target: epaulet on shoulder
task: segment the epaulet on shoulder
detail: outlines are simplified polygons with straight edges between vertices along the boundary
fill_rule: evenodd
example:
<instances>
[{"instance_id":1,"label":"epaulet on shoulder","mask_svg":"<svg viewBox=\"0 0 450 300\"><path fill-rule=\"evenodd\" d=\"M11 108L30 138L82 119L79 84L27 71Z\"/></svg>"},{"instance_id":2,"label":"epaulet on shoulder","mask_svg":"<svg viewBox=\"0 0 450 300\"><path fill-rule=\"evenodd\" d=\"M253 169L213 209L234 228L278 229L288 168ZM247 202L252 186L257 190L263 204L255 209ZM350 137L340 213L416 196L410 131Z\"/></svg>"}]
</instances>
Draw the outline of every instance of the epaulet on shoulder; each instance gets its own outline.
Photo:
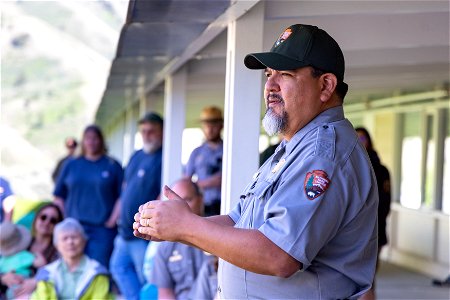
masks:
<instances>
[{"instance_id":1,"label":"epaulet on shoulder","mask_svg":"<svg viewBox=\"0 0 450 300\"><path fill-rule=\"evenodd\" d=\"M323 124L317 128L317 136L315 146L315 155L321 157L333 160L335 155L335 148L336 138L335 129L333 125L327 124Z\"/></svg>"}]
</instances>

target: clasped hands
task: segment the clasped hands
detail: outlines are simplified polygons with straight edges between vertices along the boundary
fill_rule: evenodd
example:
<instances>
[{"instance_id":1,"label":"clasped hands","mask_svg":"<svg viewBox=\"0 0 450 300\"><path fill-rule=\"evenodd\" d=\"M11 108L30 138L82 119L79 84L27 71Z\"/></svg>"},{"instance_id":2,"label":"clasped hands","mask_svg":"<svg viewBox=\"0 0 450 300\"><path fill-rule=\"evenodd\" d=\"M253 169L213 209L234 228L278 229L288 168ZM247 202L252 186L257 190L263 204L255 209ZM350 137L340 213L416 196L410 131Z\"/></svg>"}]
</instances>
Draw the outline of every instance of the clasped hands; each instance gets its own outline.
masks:
<instances>
[{"instance_id":1,"label":"clasped hands","mask_svg":"<svg viewBox=\"0 0 450 300\"><path fill-rule=\"evenodd\" d=\"M138 212L134 217L135 222L133 224L134 235L137 237L153 241L179 241L181 240L186 229L186 225L191 217L195 216L190 209L189 205L177 194L165 185L163 192L166 197L170 201L153 200L141 205Z\"/></svg>"}]
</instances>

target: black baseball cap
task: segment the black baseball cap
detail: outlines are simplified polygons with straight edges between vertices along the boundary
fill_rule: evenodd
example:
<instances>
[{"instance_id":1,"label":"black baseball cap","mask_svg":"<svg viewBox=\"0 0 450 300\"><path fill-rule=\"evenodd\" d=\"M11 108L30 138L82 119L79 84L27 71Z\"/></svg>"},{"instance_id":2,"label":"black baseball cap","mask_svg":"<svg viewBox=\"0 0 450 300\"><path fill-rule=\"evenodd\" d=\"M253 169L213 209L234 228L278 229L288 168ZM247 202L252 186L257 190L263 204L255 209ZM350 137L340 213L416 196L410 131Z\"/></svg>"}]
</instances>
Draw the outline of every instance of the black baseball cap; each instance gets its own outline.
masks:
<instances>
[{"instance_id":1,"label":"black baseball cap","mask_svg":"<svg viewBox=\"0 0 450 300\"><path fill-rule=\"evenodd\" d=\"M275 70L292 70L303 67L310 66L326 72L333 73L337 78L340 84L345 86L345 91L349 87L344 83L345 63L343 54L337 42L325 31L316 26L301 24L296 24L290 26L283 31L272 47L269 52L255 53L248 54L244 59L245 66L250 69L264 69L268 67Z\"/></svg>"},{"instance_id":2,"label":"black baseball cap","mask_svg":"<svg viewBox=\"0 0 450 300\"><path fill-rule=\"evenodd\" d=\"M138 124L147 123L156 123L161 125L162 127L163 125L163 121L162 117L158 114L154 112L147 112L138 122Z\"/></svg>"}]
</instances>

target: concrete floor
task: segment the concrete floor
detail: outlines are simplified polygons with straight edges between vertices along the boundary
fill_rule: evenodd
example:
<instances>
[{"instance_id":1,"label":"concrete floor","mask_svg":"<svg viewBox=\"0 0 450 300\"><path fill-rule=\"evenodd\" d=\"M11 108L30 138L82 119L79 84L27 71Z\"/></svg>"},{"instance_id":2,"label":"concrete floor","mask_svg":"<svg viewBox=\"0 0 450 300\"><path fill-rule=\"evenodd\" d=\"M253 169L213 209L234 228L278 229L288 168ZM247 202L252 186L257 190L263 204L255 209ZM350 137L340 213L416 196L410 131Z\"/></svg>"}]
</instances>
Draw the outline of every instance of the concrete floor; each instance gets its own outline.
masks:
<instances>
[{"instance_id":1,"label":"concrete floor","mask_svg":"<svg viewBox=\"0 0 450 300\"><path fill-rule=\"evenodd\" d=\"M379 272L378 270L376 285L376 295L377 299L407 299L411 300L440 299L450 300L450 288L446 287L436 287L431 284L432 279L426 276L385 262L381 262ZM448 275L444 274L441 276L445 277Z\"/></svg>"},{"instance_id":2,"label":"concrete floor","mask_svg":"<svg viewBox=\"0 0 450 300\"><path fill-rule=\"evenodd\" d=\"M414 300L427 300L429 299L450 300L450 288L446 287L436 287L431 284L432 279L426 276L386 262L382 261L377 275L376 298L378 300L403 299ZM126 300L120 295L116 295L116 300ZM444 273L442 277L446 277Z\"/></svg>"}]
</instances>

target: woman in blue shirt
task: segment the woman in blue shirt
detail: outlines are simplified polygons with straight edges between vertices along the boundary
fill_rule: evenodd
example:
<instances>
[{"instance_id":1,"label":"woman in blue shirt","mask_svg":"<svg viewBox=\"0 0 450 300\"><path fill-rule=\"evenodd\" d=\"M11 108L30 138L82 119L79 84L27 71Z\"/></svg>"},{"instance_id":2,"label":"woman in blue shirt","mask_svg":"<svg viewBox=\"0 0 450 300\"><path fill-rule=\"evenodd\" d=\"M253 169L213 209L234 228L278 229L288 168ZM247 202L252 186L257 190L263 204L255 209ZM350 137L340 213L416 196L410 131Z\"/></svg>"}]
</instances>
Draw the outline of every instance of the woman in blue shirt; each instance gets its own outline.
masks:
<instances>
[{"instance_id":1,"label":"woman in blue shirt","mask_svg":"<svg viewBox=\"0 0 450 300\"><path fill-rule=\"evenodd\" d=\"M55 200L64 210L65 216L74 218L82 224L88 237L85 253L90 257L100 262L105 267L109 267L109 261L113 248L114 238L117 232L116 223L118 212L118 199L120 195L123 176L122 166L114 159L106 155L106 148L102 132L98 126L90 125L84 131L81 143L81 155L66 162L57 181L54 192Z\"/></svg>"}]
</instances>

